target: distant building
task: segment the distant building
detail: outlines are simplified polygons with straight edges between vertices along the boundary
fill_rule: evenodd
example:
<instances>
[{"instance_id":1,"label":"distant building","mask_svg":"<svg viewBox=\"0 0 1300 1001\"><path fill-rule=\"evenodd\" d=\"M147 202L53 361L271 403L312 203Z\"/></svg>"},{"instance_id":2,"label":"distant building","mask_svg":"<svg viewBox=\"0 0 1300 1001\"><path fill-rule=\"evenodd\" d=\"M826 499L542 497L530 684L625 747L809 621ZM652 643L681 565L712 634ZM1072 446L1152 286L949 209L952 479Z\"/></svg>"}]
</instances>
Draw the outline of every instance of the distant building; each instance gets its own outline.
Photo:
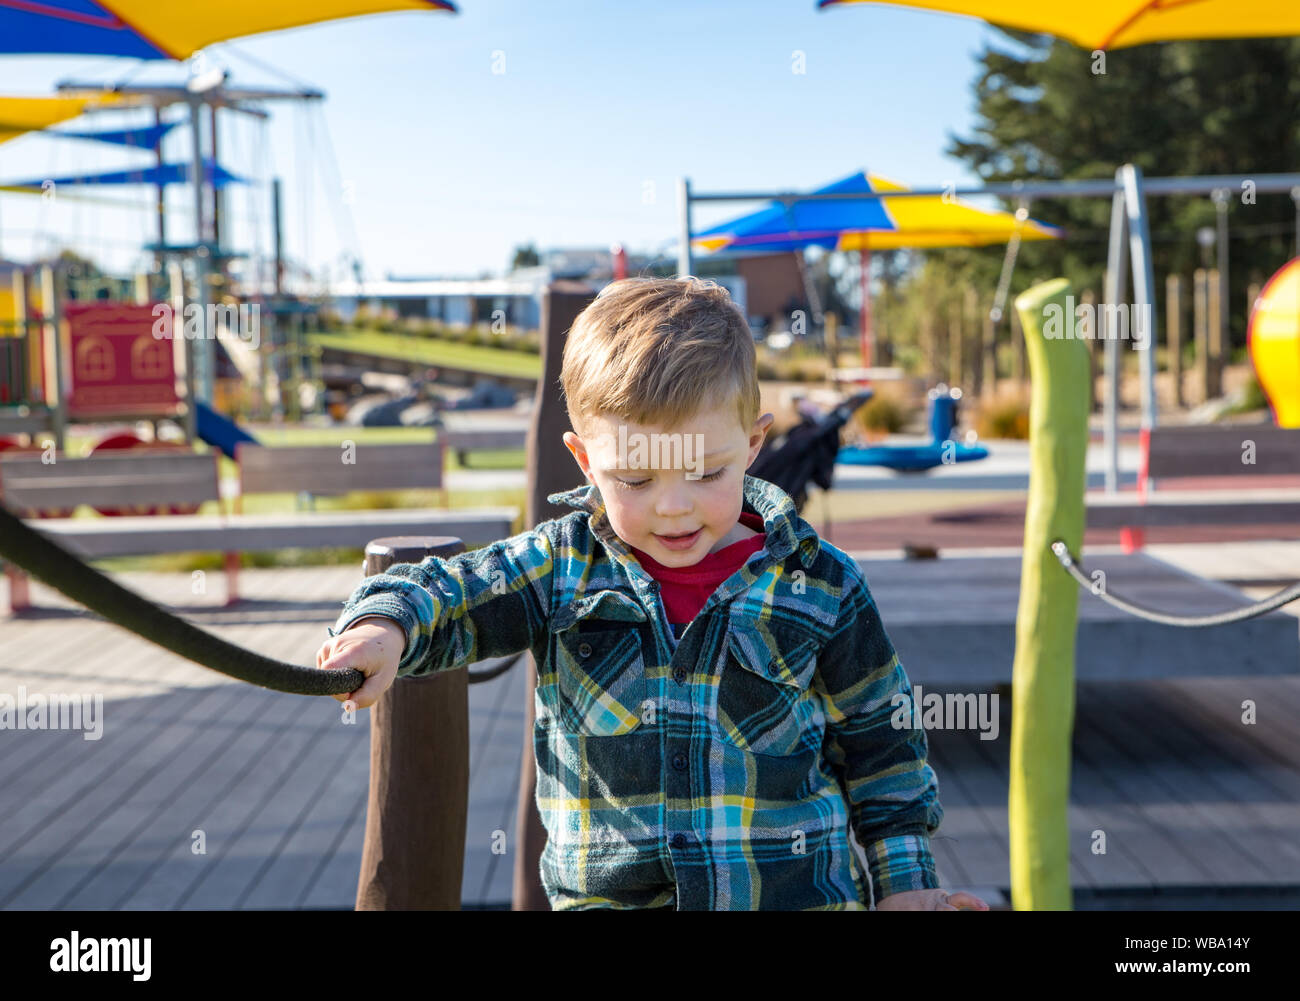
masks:
<instances>
[{"instance_id":1,"label":"distant building","mask_svg":"<svg viewBox=\"0 0 1300 1001\"><path fill-rule=\"evenodd\" d=\"M545 289L553 280L564 279L589 283L594 293L613 280L613 260L608 248L561 248L544 252L541 265L518 269L500 278L426 277L388 277L381 281L335 283L329 291L342 320L351 321L363 304L370 313L386 313L401 318L425 318L456 326L491 322L499 309L506 324L534 330L540 326L541 300ZM747 309L746 280L733 274L713 279L727 288L743 312ZM663 268L654 269L655 258L628 253L628 275L663 273Z\"/></svg>"}]
</instances>

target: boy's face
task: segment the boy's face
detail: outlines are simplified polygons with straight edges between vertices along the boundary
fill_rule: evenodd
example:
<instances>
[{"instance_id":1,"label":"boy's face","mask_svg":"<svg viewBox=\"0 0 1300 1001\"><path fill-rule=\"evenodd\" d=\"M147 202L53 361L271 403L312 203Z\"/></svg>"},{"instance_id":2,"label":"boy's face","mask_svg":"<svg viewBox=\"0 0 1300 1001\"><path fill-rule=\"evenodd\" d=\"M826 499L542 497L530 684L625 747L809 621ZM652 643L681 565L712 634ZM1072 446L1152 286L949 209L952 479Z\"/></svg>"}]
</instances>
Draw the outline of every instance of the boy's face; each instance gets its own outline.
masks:
<instances>
[{"instance_id":1,"label":"boy's face","mask_svg":"<svg viewBox=\"0 0 1300 1001\"><path fill-rule=\"evenodd\" d=\"M743 477L760 450L774 415L763 413L749 430L741 427L734 404L726 401L712 410L702 411L675 428L636 424L601 415L589 419L584 433L566 432L563 439L587 477L600 490L613 531L625 542L670 568L696 565L706 554L733 542L743 501Z\"/></svg>"}]
</instances>

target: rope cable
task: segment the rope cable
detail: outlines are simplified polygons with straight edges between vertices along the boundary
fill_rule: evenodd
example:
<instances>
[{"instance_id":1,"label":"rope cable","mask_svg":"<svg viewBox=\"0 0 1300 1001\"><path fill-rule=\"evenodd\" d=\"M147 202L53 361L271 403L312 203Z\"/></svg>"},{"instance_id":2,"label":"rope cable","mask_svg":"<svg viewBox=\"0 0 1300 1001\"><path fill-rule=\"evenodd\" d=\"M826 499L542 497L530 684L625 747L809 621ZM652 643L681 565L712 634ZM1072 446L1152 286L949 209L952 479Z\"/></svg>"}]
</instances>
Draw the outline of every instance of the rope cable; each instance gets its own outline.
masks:
<instances>
[{"instance_id":1,"label":"rope cable","mask_svg":"<svg viewBox=\"0 0 1300 1001\"><path fill-rule=\"evenodd\" d=\"M1180 616L1148 608L1112 593L1106 588L1098 590L1073 557L1063 541L1055 540L1050 547L1061 564L1078 583L1109 604L1137 617L1162 624L1183 627L1202 627L1226 624L1251 619L1300 598L1300 581L1261 601L1239 608L1213 614L1197 616Z\"/></svg>"},{"instance_id":2,"label":"rope cable","mask_svg":"<svg viewBox=\"0 0 1300 1001\"><path fill-rule=\"evenodd\" d=\"M204 667L263 688L292 694L331 695L353 692L362 686L366 675L352 668L309 668L269 658L229 642L190 623L113 580L34 529L0 503L0 556L40 579L68 597L115 624ZM466 668L468 684L487 682L505 673L524 657L520 654L501 658L499 662L476 671Z\"/></svg>"}]
</instances>

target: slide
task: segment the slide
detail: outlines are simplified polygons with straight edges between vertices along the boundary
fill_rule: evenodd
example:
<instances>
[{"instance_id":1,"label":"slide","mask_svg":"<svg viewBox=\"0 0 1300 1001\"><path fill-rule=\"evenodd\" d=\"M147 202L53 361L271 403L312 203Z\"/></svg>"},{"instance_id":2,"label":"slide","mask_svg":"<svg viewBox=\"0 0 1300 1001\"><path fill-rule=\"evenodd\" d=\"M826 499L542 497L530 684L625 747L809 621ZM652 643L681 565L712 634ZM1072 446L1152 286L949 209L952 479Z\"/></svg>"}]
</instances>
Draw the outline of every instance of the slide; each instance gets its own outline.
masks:
<instances>
[{"instance_id":1,"label":"slide","mask_svg":"<svg viewBox=\"0 0 1300 1001\"><path fill-rule=\"evenodd\" d=\"M235 459L235 447L238 442L243 441L253 444L260 444L257 439L226 417L218 413L201 401L197 401L196 420L196 431L199 438L206 443L218 449L231 459Z\"/></svg>"}]
</instances>

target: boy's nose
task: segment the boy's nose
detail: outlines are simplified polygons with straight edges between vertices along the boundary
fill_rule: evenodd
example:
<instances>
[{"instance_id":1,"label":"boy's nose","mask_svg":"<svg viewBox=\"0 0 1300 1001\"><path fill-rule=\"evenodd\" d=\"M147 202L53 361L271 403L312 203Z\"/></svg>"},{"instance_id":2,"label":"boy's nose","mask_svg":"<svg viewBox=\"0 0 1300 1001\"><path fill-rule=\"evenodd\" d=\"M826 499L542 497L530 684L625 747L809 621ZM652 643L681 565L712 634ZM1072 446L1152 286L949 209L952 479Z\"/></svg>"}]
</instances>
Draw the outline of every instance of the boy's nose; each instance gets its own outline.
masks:
<instances>
[{"instance_id":1,"label":"boy's nose","mask_svg":"<svg viewBox=\"0 0 1300 1001\"><path fill-rule=\"evenodd\" d=\"M684 483L670 483L661 491L656 499L655 511L658 516L665 518L680 517L689 513L693 509Z\"/></svg>"}]
</instances>

